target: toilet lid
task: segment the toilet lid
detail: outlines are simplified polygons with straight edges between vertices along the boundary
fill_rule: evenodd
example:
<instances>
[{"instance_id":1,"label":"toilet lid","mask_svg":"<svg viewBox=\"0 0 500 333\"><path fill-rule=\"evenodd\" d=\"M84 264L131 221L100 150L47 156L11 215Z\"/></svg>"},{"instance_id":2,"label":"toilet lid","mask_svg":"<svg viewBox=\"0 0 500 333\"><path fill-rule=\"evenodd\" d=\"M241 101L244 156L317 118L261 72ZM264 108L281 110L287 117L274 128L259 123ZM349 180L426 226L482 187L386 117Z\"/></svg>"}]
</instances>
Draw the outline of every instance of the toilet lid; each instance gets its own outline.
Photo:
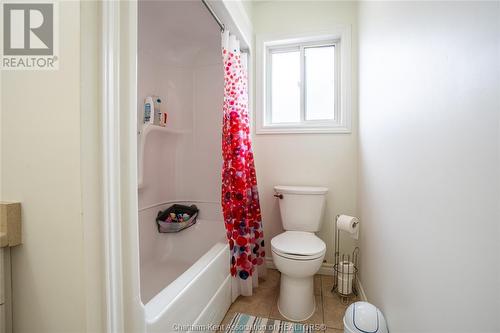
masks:
<instances>
[{"instance_id":1,"label":"toilet lid","mask_svg":"<svg viewBox=\"0 0 500 333\"><path fill-rule=\"evenodd\" d=\"M285 256L291 255L295 257L317 257L324 254L326 247L325 243L313 233L298 231L287 231L274 237L271 241L272 250Z\"/></svg>"}]
</instances>

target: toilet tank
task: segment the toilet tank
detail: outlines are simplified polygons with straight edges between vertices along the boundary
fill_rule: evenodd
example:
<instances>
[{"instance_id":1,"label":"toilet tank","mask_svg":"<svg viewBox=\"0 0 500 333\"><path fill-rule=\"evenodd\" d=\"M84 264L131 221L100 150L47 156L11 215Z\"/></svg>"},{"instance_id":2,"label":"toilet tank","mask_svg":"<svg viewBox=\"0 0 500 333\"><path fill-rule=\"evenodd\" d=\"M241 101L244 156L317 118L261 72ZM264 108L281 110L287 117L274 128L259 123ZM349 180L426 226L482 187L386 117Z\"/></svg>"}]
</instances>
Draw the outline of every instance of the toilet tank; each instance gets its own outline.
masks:
<instances>
[{"instance_id":1,"label":"toilet tank","mask_svg":"<svg viewBox=\"0 0 500 333\"><path fill-rule=\"evenodd\" d=\"M328 188L324 187L300 186L280 186L274 186L275 193L279 200L279 205L283 227L286 231L298 231L317 232L320 228L324 211L325 201Z\"/></svg>"}]
</instances>

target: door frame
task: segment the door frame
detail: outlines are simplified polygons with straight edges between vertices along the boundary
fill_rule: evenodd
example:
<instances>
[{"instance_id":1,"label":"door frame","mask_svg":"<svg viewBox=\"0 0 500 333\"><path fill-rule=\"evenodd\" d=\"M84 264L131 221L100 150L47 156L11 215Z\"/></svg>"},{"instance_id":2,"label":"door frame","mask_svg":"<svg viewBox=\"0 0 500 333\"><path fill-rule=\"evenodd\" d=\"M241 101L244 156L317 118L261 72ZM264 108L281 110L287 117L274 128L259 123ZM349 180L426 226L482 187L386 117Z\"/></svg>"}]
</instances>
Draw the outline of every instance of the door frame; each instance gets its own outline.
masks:
<instances>
[{"instance_id":1,"label":"door frame","mask_svg":"<svg viewBox=\"0 0 500 333\"><path fill-rule=\"evenodd\" d=\"M101 126L102 148L102 181L101 186L103 209L104 284L106 303L106 332L144 331L138 327L140 310L130 307L137 302L130 302L135 292L138 297L139 274L138 259L137 173L135 160L137 155L136 130L136 82L137 28L137 0L128 1L102 1L102 39L101 50L102 107Z\"/></svg>"},{"instance_id":2,"label":"door frame","mask_svg":"<svg viewBox=\"0 0 500 333\"><path fill-rule=\"evenodd\" d=\"M102 32L101 53L101 125L100 129L102 143L101 162L102 227L103 235L105 307L106 331L115 333L128 332L146 332L144 306L140 298L139 243L138 223L137 130L137 74L138 0L127 1L103 1L101 5L101 26ZM240 39L242 45L251 53L253 30L250 19L240 1L228 0L207 0L213 10L223 21L226 27ZM251 75L251 66L249 66L249 78Z\"/></svg>"}]
</instances>

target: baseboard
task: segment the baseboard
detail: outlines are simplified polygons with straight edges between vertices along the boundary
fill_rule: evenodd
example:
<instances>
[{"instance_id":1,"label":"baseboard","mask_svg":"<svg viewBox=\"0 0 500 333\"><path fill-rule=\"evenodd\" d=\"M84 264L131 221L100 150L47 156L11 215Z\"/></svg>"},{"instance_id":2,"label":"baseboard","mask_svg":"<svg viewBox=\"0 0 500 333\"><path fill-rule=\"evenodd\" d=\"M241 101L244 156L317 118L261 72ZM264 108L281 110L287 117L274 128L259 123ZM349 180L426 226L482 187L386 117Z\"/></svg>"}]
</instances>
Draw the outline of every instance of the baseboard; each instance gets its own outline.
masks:
<instances>
[{"instance_id":1,"label":"baseboard","mask_svg":"<svg viewBox=\"0 0 500 333\"><path fill-rule=\"evenodd\" d=\"M358 277L357 281L357 285L358 295L360 299L361 300L367 302L368 302L368 300L364 289Z\"/></svg>"},{"instance_id":2,"label":"baseboard","mask_svg":"<svg viewBox=\"0 0 500 333\"><path fill-rule=\"evenodd\" d=\"M327 263L323 263L321 267L318 272L318 274L325 275L332 275L333 269L333 264ZM356 284L359 295L359 298L363 301L368 301L366 295L366 294L360 280L358 278L357 280L357 284ZM276 267L274 264L272 257L266 257L265 259L266 267L272 269L276 269Z\"/></svg>"},{"instance_id":3,"label":"baseboard","mask_svg":"<svg viewBox=\"0 0 500 333\"><path fill-rule=\"evenodd\" d=\"M322 265L319 270L317 274L324 275L333 275L333 264L329 263L322 263Z\"/></svg>"},{"instance_id":4,"label":"baseboard","mask_svg":"<svg viewBox=\"0 0 500 333\"><path fill-rule=\"evenodd\" d=\"M276 269L276 268L273 261L272 257L265 257L265 259L266 267L272 269Z\"/></svg>"}]
</instances>

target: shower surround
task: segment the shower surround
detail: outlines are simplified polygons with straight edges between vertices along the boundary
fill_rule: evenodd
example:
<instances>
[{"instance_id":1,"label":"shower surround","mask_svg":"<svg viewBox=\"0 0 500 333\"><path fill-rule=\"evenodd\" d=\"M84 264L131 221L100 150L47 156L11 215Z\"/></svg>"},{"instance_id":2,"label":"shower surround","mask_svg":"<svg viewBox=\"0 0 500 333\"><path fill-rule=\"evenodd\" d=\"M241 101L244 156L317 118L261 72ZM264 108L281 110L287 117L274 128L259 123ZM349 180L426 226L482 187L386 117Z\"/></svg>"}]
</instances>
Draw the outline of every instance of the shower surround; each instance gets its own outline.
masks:
<instances>
[{"instance_id":1,"label":"shower surround","mask_svg":"<svg viewBox=\"0 0 500 333\"><path fill-rule=\"evenodd\" d=\"M146 332L190 331L191 325L217 325L223 318L231 303L240 292L231 275L231 254L222 212L221 199L221 180L223 160L221 150L221 142L225 85L220 29L201 1L138 1L138 105L138 174L139 184L138 193L140 298ZM177 233L158 233L155 221L158 212L175 203L190 205L195 203L200 210L196 225ZM169 113L166 127L143 125L143 103L145 96L159 96L162 100L162 108ZM254 169L249 176L250 186L256 186ZM252 237L260 242L261 234L256 228ZM252 223L260 223L259 211ZM259 248L249 246L248 250L253 251ZM257 199L252 206L258 205Z\"/></svg>"}]
</instances>

